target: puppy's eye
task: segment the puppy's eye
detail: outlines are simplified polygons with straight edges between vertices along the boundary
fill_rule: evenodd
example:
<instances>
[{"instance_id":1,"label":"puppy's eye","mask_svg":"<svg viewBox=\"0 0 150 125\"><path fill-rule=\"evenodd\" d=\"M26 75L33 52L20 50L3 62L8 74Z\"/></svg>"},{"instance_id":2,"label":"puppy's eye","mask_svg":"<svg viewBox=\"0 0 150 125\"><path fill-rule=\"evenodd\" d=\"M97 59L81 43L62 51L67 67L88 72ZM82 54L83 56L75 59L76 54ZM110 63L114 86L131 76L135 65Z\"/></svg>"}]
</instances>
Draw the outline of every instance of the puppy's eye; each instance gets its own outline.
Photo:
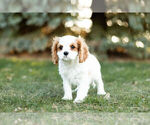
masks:
<instances>
[{"instance_id":1,"label":"puppy's eye","mask_svg":"<svg viewBox=\"0 0 150 125\"><path fill-rule=\"evenodd\" d=\"M63 48L62 44L60 47L59 45L59 49L62 50Z\"/></svg>"},{"instance_id":2,"label":"puppy's eye","mask_svg":"<svg viewBox=\"0 0 150 125\"><path fill-rule=\"evenodd\" d=\"M70 47L73 49L76 47L73 45Z\"/></svg>"}]
</instances>

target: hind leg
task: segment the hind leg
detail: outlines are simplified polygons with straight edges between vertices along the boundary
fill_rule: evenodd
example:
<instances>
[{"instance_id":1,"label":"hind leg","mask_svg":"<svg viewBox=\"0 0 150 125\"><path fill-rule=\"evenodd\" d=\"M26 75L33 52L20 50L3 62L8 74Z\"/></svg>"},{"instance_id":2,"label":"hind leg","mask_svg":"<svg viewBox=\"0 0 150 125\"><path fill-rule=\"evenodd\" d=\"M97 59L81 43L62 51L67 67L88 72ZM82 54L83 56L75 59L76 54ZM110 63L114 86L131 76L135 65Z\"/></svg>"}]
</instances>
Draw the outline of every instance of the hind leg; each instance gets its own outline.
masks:
<instances>
[{"instance_id":1,"label":"hind leg","mask_svg":"<svg viewBox=\"0 0 150 125\"><path fill-rule=\"evenodd\" d=\"M104 89L104 84L100 73L99 77L95 80L95 82L97 85L97 94L100 95L105 95L106 93Z\"/></svg>"}]
</instances>

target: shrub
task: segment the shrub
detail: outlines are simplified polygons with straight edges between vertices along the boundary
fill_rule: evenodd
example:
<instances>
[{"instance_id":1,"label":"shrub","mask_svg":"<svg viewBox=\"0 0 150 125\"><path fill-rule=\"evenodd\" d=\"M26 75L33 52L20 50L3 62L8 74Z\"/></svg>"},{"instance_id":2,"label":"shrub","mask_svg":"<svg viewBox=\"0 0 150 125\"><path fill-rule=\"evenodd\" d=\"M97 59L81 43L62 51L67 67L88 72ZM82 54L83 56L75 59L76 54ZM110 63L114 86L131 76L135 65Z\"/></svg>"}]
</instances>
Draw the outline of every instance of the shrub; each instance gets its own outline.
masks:
<instances>
[{"instance_id":1,"label":"shrub","mask_svg":"<svg viewBox=\"0 0 150 125\"><path fill-rule=\"evenodd\" d=\"M105 53L109 50L113 51L117 51L119 53L124 53L136 58L141 58L141 59L150 57L150 30L149 32L150 26L150 14L142 13L127 14L125 13L120 14L112 13L107 13L106 16L107 20L106 24L107 24L106 36L102 38L101 46L99 47L101 52Z\"/></svg>"},{"instance_id":2,"label":"shrub","mask_svg":"<svg viewBox=\"0 0 150 125\"><path fill-rule=\"evenodd\" d=\"M46 49L48 46L49 40L49 35L54 33L53 32L60 26L64 24L62 23L69 18L70 18L70 15L68 14L58 14L38 13L11 13L13 14L7 13L1 13L0 16L0 32L1 30L0 37L0 52L3 53L7 53L16 51L17 52L21 52L25 51L32 52L42 51Z\"/></svg>"}]
</instances>

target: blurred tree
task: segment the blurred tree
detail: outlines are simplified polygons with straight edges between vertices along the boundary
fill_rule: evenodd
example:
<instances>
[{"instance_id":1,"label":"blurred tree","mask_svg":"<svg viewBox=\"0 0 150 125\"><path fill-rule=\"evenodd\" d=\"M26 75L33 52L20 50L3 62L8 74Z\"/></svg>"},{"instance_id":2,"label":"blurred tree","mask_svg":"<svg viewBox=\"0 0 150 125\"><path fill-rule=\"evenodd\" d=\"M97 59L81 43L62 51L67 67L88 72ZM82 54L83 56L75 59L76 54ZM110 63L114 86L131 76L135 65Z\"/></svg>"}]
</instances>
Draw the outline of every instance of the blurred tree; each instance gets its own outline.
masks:
<instances>
[{"instance_id":1,"label":"blurred tree","mask_svg":"<svg viewBox=\"0 0 150 125\"><path fill-rule=\"evenodd\" d=\"M81 27L86 26L90 28L91 22L89 21L85 23L84 22L80 23L76 21L76 16L72 16L69 14L63 14L55 13L51 14L47 13L0 13L0 52L2 53L25 52L23 51L32 52L45 51L51 44L48 39L55 35L76 34L68 28L73 28L81 33L82 33L83 27L81 31L74 26L73 21L81 26ZM139 58L150 58L150 13L129 13L131 14L125 13L93 13L92 18L93 24L92 31L88 35L89 41L96 41L92 46L92 50L96 49L96 52L104 53L105 54L114 52L121 53L134 57ZM88 32L91 30L87 30Z\"/></svg>"},{"instance_id":2,"label":"blurred tree","mask_svg":"<svg viewBox=\"0 0 150 125\"><path fill-rule=\"evenodd\" d=\"M100 48L100 50L104 51L105 53L109 50L118 52L119 53L129 54L130 56L138 58L149 58L150 56L150 30L150 14L146 13L134 13L130 14L126 13L106 13L107 22L106 20L107 28L107 32L105 41L103 42Z\"/></svg>"},{"instance_id":3,"label":"blurred tree","mask_svg":"<svg viewBox=\"0 0 150 125\"><path fill-rule=\"evenodd\" d=\"M57 14L39 13L1 13L0 16L0 32L0 52L3 53L7 53L16 51L17 52L29 51L28 52L42 51L46 49L49 41L49 35L53 35L52 33L67 20L67 18L71 18L72 17L68 14Z\"/></svg>"}]
</instances>

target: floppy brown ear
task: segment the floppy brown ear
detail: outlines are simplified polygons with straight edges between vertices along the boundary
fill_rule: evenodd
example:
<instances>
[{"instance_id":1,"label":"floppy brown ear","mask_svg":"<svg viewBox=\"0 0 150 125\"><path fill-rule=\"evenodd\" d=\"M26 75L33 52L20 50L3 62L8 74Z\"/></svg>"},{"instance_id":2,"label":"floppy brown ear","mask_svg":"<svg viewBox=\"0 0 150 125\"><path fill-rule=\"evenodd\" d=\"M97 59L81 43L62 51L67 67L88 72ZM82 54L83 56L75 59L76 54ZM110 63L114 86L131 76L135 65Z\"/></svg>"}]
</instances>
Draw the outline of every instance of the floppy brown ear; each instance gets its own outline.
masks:
<instances>
[{"instance_id":1,"label":"floppy brown ear","mask_svg":"<svg viewBox=\"0 0 150 125\"><path fill-rule=\"evenodd\" d=\"M87 59L89 51L88 53L88 47L83 38L79 37L77 39L78 48L79 58L79 63L82 63Z\"/></svg>"},{"instance_id":2,"label":"floppy brown ear","mask_svg":"<svg viewBox=\"0 0 150 125\"><path fill-rule=\"evenodd\" d=\"M59 39L60 38L56 37L53 39L53 43L51 51L52 49L52 60L54 64L57 64L58 62L57 47L58 43Z\"/></svg>"}]
</instances>

